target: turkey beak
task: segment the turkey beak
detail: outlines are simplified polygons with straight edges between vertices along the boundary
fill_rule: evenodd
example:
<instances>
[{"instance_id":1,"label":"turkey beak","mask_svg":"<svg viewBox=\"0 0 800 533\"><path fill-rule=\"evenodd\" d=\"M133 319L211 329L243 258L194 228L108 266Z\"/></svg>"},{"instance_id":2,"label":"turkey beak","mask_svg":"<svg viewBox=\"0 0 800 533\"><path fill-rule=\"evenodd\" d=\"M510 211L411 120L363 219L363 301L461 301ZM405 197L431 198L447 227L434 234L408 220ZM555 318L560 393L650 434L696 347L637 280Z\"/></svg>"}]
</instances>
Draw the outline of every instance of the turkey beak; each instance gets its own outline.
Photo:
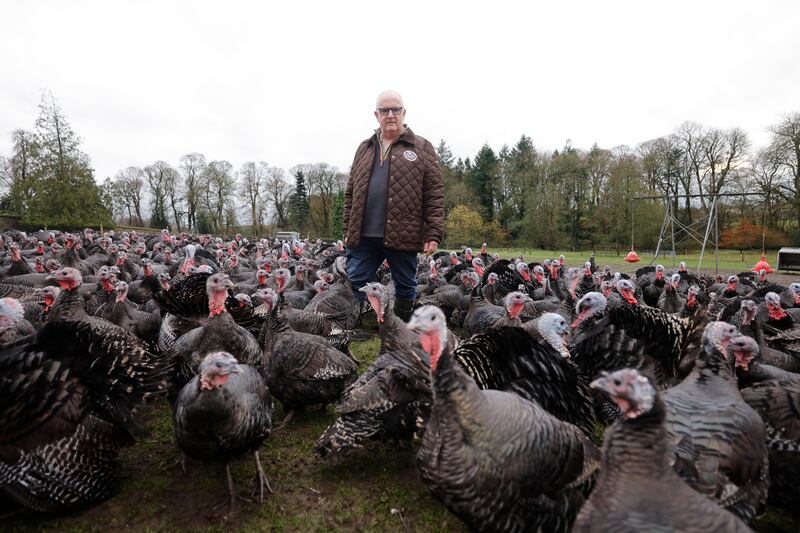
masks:
<instances>
[{"instance_id":1,"label":"turkey beak","mask_svg":"<svg viewBox=\"0 0 800 533\"><path fill-rule=\"evenodd\" d=\"M421 326L420 321L417 317L412 315L412 316L407 325L407 329L416 334L419 334L422 330Z\"/></svg>"},{"instance_id":2,"label":"turkey beak","mask_svg":"<svg viewBox=\"0 0 800 533\"><path fill-rule=\"evenodd\" d=\"M590 383L590 388L602 391L608 394L611 394L611 390L610 390L607 376L602 376L598 378Z\"/></svg>"},{"instance_id":3,"label":"turkey beak","mask_svg":"<svg viewBox=\"0 0 800 533\"><path fill-rule=\"evenodd\" d=\"M56 278L55 274L51 274L44 278L48 281L52 281L56 280Z\"/></svg>"}]
</instances>

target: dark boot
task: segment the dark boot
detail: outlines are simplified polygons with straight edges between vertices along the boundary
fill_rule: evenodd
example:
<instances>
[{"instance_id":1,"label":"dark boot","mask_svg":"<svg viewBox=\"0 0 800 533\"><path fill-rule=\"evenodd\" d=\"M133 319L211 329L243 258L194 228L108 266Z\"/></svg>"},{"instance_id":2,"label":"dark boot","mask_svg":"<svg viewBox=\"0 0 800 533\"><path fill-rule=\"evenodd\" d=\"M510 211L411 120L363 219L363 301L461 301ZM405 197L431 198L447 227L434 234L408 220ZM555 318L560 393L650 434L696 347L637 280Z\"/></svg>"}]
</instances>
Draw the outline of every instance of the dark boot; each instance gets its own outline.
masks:
<instances>
[{"instance_id":1,"label":"dark boot","mask_svg":"<svg viewBox=\"0 0 800 533\"><path fill-rule=\"evenodd\" d=\"M397 298L394 304L394 312L396 316L405 322L409 321L411 317L413 312L414 300L409 300Z\"/></svg>"}]
</instances>

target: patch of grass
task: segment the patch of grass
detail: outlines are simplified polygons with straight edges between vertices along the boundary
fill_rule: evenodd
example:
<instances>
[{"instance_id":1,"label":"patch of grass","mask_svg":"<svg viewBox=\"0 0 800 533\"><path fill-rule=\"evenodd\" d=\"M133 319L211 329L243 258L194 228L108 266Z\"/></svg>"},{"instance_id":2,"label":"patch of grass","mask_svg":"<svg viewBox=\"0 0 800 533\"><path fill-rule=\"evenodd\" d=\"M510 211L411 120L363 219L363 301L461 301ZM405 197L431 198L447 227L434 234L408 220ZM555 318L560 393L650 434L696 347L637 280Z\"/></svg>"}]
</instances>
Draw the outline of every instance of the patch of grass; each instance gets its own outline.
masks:
<instances>
[{"instance_id":1,"label":"patch of grass","mask_svg":"<svg viewBox=\"0 0 800 533\"><path fill-rule=\"evenodd\" d=\"M800 528L800 521L785 509L775 506L771 506L763 516L755 522L754 529L759 532L766 533L782 533L797 532Z\"/></svg>"},{"instance_id":2,"label":"patch of grass","mask_svg":"<svg viewBox=\"0 0 800 533\"><path fill-rule=\"evenodd\" d=\"M581 266L589 257L592 251L582 251L574 252L567 250L560 250L556 251L531 248L519 247L515 248L499 248L490 250L490 254L496 252L503 258L509 258L523 256L526 262L536 261L540 262L547 258L555 259L564 254L567 266ZM632 264L624 261L628 250L623 250L618 256L615 252L599 251L595 256L595 261L600 268L608 265L618 270L631 273L640 268L649 264L654 258L653 254L639 251L641 262ZM719 266L720 270L738 271L751 270L761 256L760 252L746 252L742 253L737 250L719 250ZM685 261L688 269L692 272L696 272L700 257L699 251L695 253L676 255L674 263L676 268L680 261ZM714 271L716 264L712 249L705 252L701 266L701 271L705 272ZM652 264L661 264L668 268L672 268L673 262L671 255L660 255ZM777 252L769 251L766 257L774 269L777 263Z\"/></svg>"},{"instance_id":3,"label":"patch of grass","mask_svg":"<svg viewBox=\"0 0 800 533\"><path fill-rule=\"evenodd\" d=\"M361 373L373 363L377 357L380 346L380 338L376 336L376 337L360 342L352 342L350 345L350 349L354 357L363 362L359 364L359 372Z\"/></svg>"}]
</instances>

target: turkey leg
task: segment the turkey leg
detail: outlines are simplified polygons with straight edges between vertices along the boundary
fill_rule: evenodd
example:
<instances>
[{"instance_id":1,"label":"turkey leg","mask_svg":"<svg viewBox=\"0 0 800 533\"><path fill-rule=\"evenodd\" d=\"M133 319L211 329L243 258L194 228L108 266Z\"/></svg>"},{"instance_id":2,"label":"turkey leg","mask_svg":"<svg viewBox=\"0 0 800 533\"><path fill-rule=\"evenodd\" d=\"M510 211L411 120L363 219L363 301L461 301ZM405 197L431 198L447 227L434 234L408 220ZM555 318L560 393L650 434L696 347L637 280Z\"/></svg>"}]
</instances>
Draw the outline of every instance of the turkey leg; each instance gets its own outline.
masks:
<instances>
[{"instance_id":1,"label":"turkey leg","mask_svg":"<svg viewBox=\"0 0 800 533\"><path fill-rule=\"evenodd\" d=\"M264 500L264 488L266 488L270 494L274 493L264 472L257 449L254 454L257 470L255 482L252 494L255 495L257 491L259 494L259 500L262 504Z\"/></svg>"}]
</instances>

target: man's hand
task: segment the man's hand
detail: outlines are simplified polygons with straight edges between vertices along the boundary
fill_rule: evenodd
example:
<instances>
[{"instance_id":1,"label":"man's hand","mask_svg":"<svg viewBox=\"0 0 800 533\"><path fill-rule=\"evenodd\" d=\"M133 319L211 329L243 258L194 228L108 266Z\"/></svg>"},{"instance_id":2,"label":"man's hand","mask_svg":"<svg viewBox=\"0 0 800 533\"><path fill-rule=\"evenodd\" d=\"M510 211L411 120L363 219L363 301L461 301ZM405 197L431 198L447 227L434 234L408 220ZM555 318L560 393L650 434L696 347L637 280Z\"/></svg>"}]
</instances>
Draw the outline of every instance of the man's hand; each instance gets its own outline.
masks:
<instances>
[{"instance_id":1,"label":"man's hand","mask_svg":"<svg viewBox=\"0 0 800 533\"><path fill-rule=\"evenodd\" d=\"M436 241L430 240L432 241L428 241L424 242L424 253L429 255L432 254L436 252L438 248L438 244Z\"/></svg>"}]
</instances>

